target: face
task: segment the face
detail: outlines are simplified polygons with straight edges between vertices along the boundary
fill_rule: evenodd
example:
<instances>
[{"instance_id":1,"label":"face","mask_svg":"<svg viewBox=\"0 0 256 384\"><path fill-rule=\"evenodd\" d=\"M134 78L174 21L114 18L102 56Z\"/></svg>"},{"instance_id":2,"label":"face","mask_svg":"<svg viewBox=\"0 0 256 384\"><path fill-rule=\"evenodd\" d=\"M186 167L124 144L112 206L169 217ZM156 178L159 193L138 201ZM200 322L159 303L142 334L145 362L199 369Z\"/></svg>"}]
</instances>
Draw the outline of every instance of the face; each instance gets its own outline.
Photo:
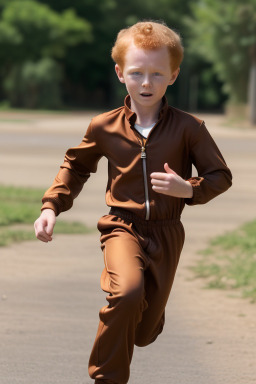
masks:
<instances>
[{"instance_id":1,"label":"face","mask_svg":"<svg viewBox=\"0 0 256 384\"><path fill-rule=\"evenodd\" d=\"M122 71L117 64L115 67L116 72L120 82L125 83L128 93L130 94L132 106L136 106L136 108L143 107L151 108L155 106L159 106L168 86L174 83L179 73L179 69L173 73L171 72L170 63L170 57L167 47L164 47L153 50L148 50L136 47L133 43L131 43L126 53L125 60L125 64Z\"/></svg>"}]
</instances>

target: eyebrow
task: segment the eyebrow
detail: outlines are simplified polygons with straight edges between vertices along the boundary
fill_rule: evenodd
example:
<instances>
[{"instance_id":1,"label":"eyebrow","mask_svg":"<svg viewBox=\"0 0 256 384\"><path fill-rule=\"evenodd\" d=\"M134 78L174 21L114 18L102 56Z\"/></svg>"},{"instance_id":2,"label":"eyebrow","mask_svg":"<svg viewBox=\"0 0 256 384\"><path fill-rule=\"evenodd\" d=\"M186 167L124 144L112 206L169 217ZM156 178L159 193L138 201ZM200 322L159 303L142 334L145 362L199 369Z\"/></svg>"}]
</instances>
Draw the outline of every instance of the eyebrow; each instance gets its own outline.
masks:
<instances>
[{"instance_id":1,"label":"eyebrow","mask_svg":"<svg viewBox=\"0 0 256 384\"><path fill-rule=\"evenodd\" d=\"M140 70L144 70L144 68L142 65L141 67L137 66L130 66L132 67L128 67L128 71ZM164 70L161 68L151 68L150 71L157 72L161 72Z\"/></svg>"},{"instance_id":2,"label":"eyebrow","mask_svg":"<svg viewBox=\"0 0 256 384\"><path fill-rule=\"evenodd\" d=\"M134 70L143 69L143 67L136 66L132 66L128 68L131 70Z\"/></svg>"}]
</instances>

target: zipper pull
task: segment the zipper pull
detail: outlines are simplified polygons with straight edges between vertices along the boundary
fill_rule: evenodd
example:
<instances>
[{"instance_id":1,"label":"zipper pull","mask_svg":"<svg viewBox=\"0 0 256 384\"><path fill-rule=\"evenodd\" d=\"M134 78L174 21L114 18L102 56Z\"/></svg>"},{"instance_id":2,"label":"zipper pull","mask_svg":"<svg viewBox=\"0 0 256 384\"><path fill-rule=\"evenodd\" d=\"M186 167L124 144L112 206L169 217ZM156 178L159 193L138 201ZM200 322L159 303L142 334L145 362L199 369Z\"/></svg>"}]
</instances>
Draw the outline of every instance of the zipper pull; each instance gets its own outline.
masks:
<instances>
[{"instance_id":1,"label":"zipper pull","mask_svg":"<svg viewBox=\"0 0 256 384\"><path fill-rule=\"evenodd\" d=\"M146 158L146 149L143 145L141 148L141 158Z\"/></svg>"}]
</instances>

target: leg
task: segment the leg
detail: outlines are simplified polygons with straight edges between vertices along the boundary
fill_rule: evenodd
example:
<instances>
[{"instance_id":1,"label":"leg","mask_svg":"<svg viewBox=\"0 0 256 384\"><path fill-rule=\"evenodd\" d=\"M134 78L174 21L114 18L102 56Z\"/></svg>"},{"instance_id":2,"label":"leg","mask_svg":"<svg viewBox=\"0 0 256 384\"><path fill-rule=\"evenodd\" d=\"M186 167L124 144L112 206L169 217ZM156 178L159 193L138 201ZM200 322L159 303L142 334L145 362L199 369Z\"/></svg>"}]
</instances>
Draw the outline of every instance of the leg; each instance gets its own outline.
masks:
<instances>
[{"instance_id":1,"label":"leg","mask_svg":"<svg viewBox=\"0 0 256 384\"><path fill-rule=\"evenodd\" d=\"M145 290L146 294L145 298L148 305L147 309L143 312L142 319L136 328L135 343L138 346L145 346L153 342L162 331L165 319L165 308L167 303L174 279L184 241L184 232L182 224L180 223L176 225L168 226L162 228L156 227L148 234L151 240L147 250L150 255L150 262L145 274Z\"/></svg>"},{"instance_id":2,"label":"leg","mask_svg":"<svg viewBox=\"0 0 256 384\"><path fill-rule=\"evenodd\" d=\"M109 305L102 308L99 315L100 321L98 330L89 363L89 373L92 379L102 380L107 383L114 383L123 384L127 383L129 376L129 368L133 352L136 326L141 321L142 313L146 306L144 295L144 271L145 261L142 249L137 240L131 233L121 228L116 228L115 230L102 236L105 266L101 280L101 286L104 291L109 292L107 298Z\"/></svg>"}]
</instances>

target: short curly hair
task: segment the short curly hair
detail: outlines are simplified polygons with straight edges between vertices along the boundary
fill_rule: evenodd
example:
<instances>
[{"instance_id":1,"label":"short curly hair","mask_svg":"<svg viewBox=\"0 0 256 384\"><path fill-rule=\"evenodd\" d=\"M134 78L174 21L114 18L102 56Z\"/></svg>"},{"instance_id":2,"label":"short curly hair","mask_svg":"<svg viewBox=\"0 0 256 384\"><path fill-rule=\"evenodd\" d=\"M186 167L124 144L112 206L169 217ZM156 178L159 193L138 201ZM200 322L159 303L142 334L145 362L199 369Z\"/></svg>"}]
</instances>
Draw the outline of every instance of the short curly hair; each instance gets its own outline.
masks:
<instances>
[{"instance_id":1,"label":"short curly hair","mask_svg":"<svg viewBox=\"0 0 256 384\"><path fill-rule=\"evenodd\" d=\"M117 38L111 52L111 56L115 63L119 65L122 70L125 64L125 54L131 42L133 42L139 48L152 50L166 46L169 52L170 58L170 64L172 72L176 71L179 67L183 59L184 49L182 44L180 35L171 29L163 22L149 21L142 22L139 22L127 28L123 29L118 33Z\"/></svg>"}]
</instances>

